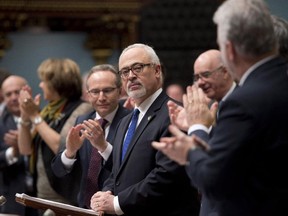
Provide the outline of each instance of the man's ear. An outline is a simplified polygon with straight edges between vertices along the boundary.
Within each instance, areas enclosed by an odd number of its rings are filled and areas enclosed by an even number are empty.
[[[156,76],[160,77],[161,72],[162,74],[161,65],[156,65],[155,68],[155,72]]]

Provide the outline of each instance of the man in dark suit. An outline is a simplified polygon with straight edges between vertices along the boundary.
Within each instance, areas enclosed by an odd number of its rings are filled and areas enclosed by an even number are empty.
[[[152,146],[159,149],[179,163],[185,165],[188,173],[192,181],[208,199],[215,203],[215,213],[210,215],[229,216],[260,216],[287,215],[288,189],[287,185],[288,177],[284,171],[288,162],[287,153],[288,149],[287,116],[288,104],[288,82],[287,65],[284,59],[278,56],[278,51],[277,41],[274,35],[273,26],[270,14],[264,2],[260,0],[226,0],[213,16],[218,29],[218,40],[223,60],[234,78],[239,82],[239,86],[223,103],[220,108],[220,113],[213,137],[209,141],[209,147],[200,139],[195,136],[187,136],[174,126],[170,126],[170,130],[174,135],[173,140],[169,137],[162,139],[160,143],[154,142]],[[205,116],[207,112],[203,105],[201,91],[194,86],[187,89],[187,96],[184,101],[184,106],[188,117],[188,121],[191,126],[189,130],[193,133],[197,130],[202,130],[201,139],[207,139],[208,135],[204,130],[209,124]]]
[[[162,89],[163,80],[160,62],[158,57],[152,48],[143,44],[133,44],[125,49],[120,56],[119,63],[119,73],[122,77],[123,85],[127,93],[135,101],[135,108],[132,114],[137,113],[136,109],[140,112],[138,118],[136,130],[128,147],[126,153],[123,150],[123,141],[130,137],[130,128],[134,121],[129,125],[132,115],[131,114],[122,119],[117,128],[113,142],[113,167],[111,175],[107,180],[104,185],[103,191],[95,193],[91,200],[91,208],[95,210],[102,211],[107,214],[144,216],[148,215],[183,216],[196,216],[199,212],[199,206],[198,193],[196,189],[190,186],[189,179],[185,172],[184,167],[179,165],[171,160],[161,153],[152,148],[151,142],[169,134],[168,129],[170,122],[166,104],[168,100],[171,100]]]
[[[215,128],[217,121],[217,116],[219,116],[219,112],[217,112],[219,105],[219,103],[223,103],[236,88],[236,84],[233,80],[230,74],[223,65],[221,58],[221,54],[219,50],[212,49],[204,52],[198,56],[194,63],[194,84],[203,90],[206,97],[211,100],[207,106],[212,104],[210,108],[211,114],[211,119],[214,123],[209,129],[209,140],[213,136],[213,132]],[[167,104],[169,109],[169,113],[172,123],[182,130],[188,132],[189,126],[187,122],[185,109],[172,101],[169,101]],[[201,197],[201,216],[212,214],[214,205],[206,197],[204,193]],[[204,101],[206,98],[203,98]]]
[[[5,104],[4,99],[2,95],[1,88],[3,82],[7,77],[11,75],[10,72],[5,69],[1,68],[0,69],[0,117],[3,112],[5,107]]]
[[[66,141],[66,149],[59,152],[53,160],[52,165],[53,172],[59,177],[65,177],[70,176],[72,180],[81,176],[80,187],[77,200],[80,207],[86,208],[90,208],[90,200],[93,193],[102,188],[104,182],[110,174],[112,167],[112,158],[110,155],[112,149],[108,149],[106,153],[103,153],[100,143],[106,138],[110,142],[115,134],[116,127],[121,118],[128,114],[130,111],[119,105],[119,100],[122,86],[121,79],[114,67],[110,65],[105,64],[93,67],[88,75],[86,84],[89,101],[95,110],[93,112],[77,117],[75,125],[68,134]],[[99,153],[102,158],[99,163],[101,164],[100,171],[90,178],[88,171],[90,160],[93,154],[97,154]],[[98,120],[101,118],[107,120],[108,122],[104,128],[99,127]],[[90,180],[98,184],[98,188],[87,188]],[[97,148],[98,152],[93,151],[96,145],[97,142]],[[91,193],[90,197],[87,197],[88,189]]]
[[[26,170],[24,157],[19,154],[17,142],[18,140],[18,133],[17,124],[22,122],[18,119],[20,119],[20,112],[18,100],[20,91],[23,86],[27,84],[26,80],[19,76],[11,75],[4,80],[1,89],[3,96],[5,104],[5,108],[1,117],[0,118],[0,195],[4,195],[7,201],[4,205],[0,207],[0,213],[6,213],[23,215],[33,215],[27,212],[25,207],[16,203],[15,198],[15,193],[27,193],[26,186]]]

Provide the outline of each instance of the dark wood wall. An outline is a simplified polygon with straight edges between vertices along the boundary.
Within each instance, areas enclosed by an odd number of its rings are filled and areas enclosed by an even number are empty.
[[[165,84],[173,82],[179,82],[184,86],[192,83],[193,68],[193,64],[197,56],[202,52],[208,49],[217,48],[216,39],[216,29],[212,21],[212,16],[222,0],[80,0],[4,0],[0,2],[0,59],[13,44],[8,40],[7,36],[8,32],[23,31],[41,29],[45,31],[57,31],[74,32],[76,31],[87,32],[87,39],[82,47],[88,48],[97,63],[105,63],[114,50],[121,50],[131,43],[140,42],[146,43],[155,48],[163,64],[166,76]]]
[[[216,27],[212,20],[213,15],[219,5],[219,2],[212,0],[158,0],[142,9],[140,27],[140,39],[145,43],[149,44],[155,48],[160,57],[166,72],[166,85],[172,82],[180,82],[184,86],[191,84],[193,81],[193,64],[197,56],[205,50],[213,48],[217,48],[216,37]]]

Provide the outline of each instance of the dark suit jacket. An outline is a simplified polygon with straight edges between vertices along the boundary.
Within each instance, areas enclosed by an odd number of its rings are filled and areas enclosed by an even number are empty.
[[[86,138],[83,144],[77,153],[76,157],[77,161],[73,164],[73,169],[69,172],[66,170],[61,160],[61,155],[64,150],[60,151],[55,157],[52,162],[52,168],[55,175],[59,177],[70,176],[72,181],[75,181],[75,178],[81,177],[80,189],[77,200],[80,207],[87,208],[85,205],[85,199],[86,179],[88,171],[90,159],[91,158],[92,146],[90,142]],[[122,118],[130,112],[130,111],[126,109],[121,106],[120,105],[110,126],[109,132],[106,140],[110,143],[115,134],[116,127],[120,120]],[[106,162],[102,164],[102,168],[99,174],[98,181],[99,188],[101,189],[103,185],[103,182],[107,179],[110,174],[112,167],[112,155]],[[84,120],[91,119],[95,119],[96,111],[91,112],[91,113],[77,117],[75,125],[83,122]]]
[[[25,215],[25,207],[16,203],[15,198],[15,193],[26,193],[25,178],[25,168],[24,157],[20,156],[18,162],[12,165],[8,165],[6,160],[5,153],[9,146],[5,144],[3,139],[5,133],[12,129],[13,130],[17,130],[17,126],[12,115],[5,109],[0,119],[0,194],[6,197],[7,201],[0,209],[0,213],[7,213],[14,214]]]
[[[125,158],[120,163],[123,142],[132,114],[128,115],[122,119],[115,134],[113,154],[113,167],[111,175],[104,184],[103,191],[112,190],[113,194],[118,196],[120,206],[126,215],[142,216],[161,215],[170,216],[175,215],[188,216],[196,216],[199,212],[199,203],[197,191],[190,185],[188,176],[186,175],[184,167],[177,164],[152,147],[152,141],[158,141],[162,137],[169,136],[168,127],[170,120],[168,115],[167,102],[169,99],[165,92],[162,92],[150,107],[136,129],[135,133],[126,153]]]
[[[200,216],[208,216],[206,215],[213,216],[218,216],[217,211],[216,213],[215,206],[213,200],[209,199],[204,195],[206,194],[201,194],[201,207]],[[207,133],[201,130],[198,130],[191,133],[190,136],[194,134],[195,135],[201,137],[208,143],[210,138],[214,136],[213,135],[215,127],[217,126],[218,119],[216,116],[216,121],[215,125],[213,125],[211,130],[209,133],[209,137]],[[218,105],[218,109],[217,116],[219,115],[219,112],[221,108],[223,101],[221,100]],[[233,91],[238,87],[237,84],[233,90]],[[189,173],[189,168],[188,171]],[[214,100],[213,102],[215,102]]]
[[[199,149],[189,152],[189,156],[190,165],[187,170],[194,185],[196,185],[205,196],[214,203],[214,208],[219,216],[275,216],[287,215],[288,205],[287,206],[288,196],[288,177],[285,172],[287,168],[288,160],[287,154],[288,150],[288,136],[287,127],[288,117],[287,113],[288,107],[288,81],[287,66],[284,60],[279,58],[275,58],[256,68],[247,78],[242,87],[238,87],[221,106],[219,118],[212,138],[209,142],[211,150],[207,153]],[[207,135],[201,137],[207,140]]]

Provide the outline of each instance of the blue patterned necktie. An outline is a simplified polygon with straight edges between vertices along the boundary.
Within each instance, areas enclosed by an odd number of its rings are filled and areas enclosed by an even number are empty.
[[[98,183],[98,176],[100,172],[101,166],[102,158],[98,151],[95,147],[92,146],[91,156],[89,165],[87,173],[87,177],[86,188],[85,199],[86,207],[89,208],[90,208],[90,200],[93,194],[99,190]],[[100,123],[105,135],[105,126],[106,126],[108,122],[106,119],[102,119],[102,118],[97,121]]]
[[[122,154],[121,161],[123,161],[123,157],[124,158],[129,145],[133,137],[137,124],[139,112],[138,108],[137,110],[136,108],[133,112],[133,114],[130,125],[128,129],[128,131],[124,142],[122,148]]]

